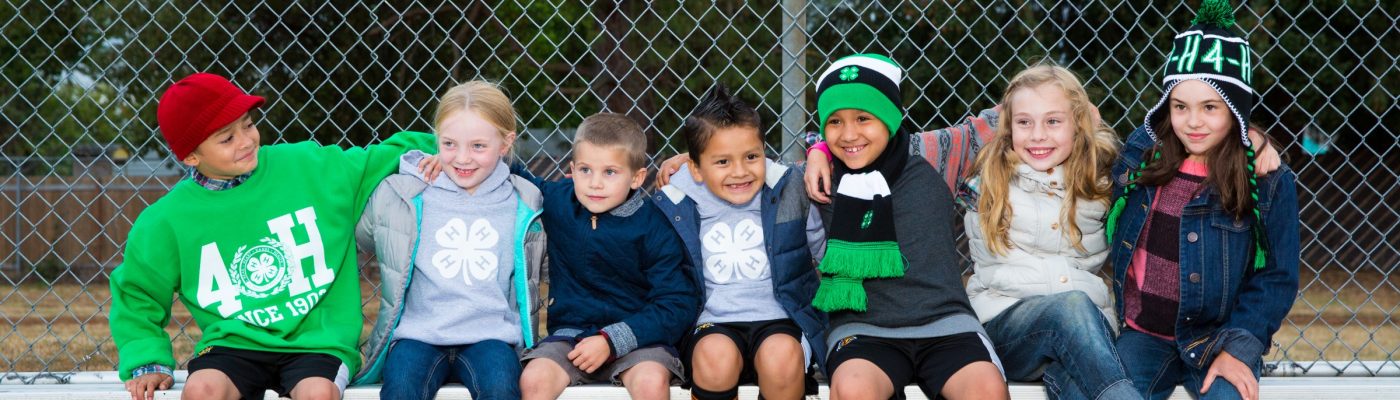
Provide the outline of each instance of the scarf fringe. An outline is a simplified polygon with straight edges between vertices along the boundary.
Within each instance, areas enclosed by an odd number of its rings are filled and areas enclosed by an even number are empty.
[[[825,254],[819,266],[819,270],[823,273],[840,277],[865,279],[878,278],[896,278],[903,277],[905,272],[905,264],[904,259],[896,242],[852,242],[833,239],[829,239]]]
[[[813,299],[813,306],[819,310],[826,312],[832,312],[842,310],[849,310],[864,312],[867,308],[867,295],[864,288],[862,279],[852,278],[832,277],[828,276],[821,279],[819,287]]]

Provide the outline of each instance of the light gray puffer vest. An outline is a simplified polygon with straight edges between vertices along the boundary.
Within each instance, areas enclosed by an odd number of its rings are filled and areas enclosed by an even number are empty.
[[[418,207],[414,204],[428,185],[419,178],[411,175],[397,174],[386,178],[373,193],[356,228],[356,239],[360,249],[373,248],[378,259],[381,273],[379,311],[374,327],[362,349],[367,356],[364,366],[351,384],[368,384],[381,382],[383,363],[403,309],[414,266],[413,260],[419,234]],[[541,277],[547,276],[546,237],[539,218],[543,200],[540,190],[526,179],[513,175],[509,179],[519,197],[514,242],[520,244],[516,249],[514,283],[508,297],[511,309],[521,312],[522,334],[520,352],[534,344],[543,332],[540,315],[545,305],[540,291]]]

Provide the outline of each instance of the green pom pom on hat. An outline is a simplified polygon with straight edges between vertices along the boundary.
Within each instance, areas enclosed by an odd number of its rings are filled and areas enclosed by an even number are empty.
[[[1228,29],[1234,26],[1236,21],[1233,14],[1234,11],[1228,0],[1205,0],[1198,10],[1195,18],[1191,21],[1192,25],[1211,25],[1221,29]]]

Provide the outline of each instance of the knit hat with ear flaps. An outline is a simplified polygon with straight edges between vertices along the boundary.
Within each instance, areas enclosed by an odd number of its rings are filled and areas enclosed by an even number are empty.
[[[1255,153],[1248,137],[1248,123],[1251,109],[1260,97],[1252,88],[1252,69],[1256,63],[1247,41],[1232,31],[1234,24],[1233,9],[1227,0],[1204,0],[1190,28],[1175,37],[1172,50],[1165,66],[1164,87],[1162,98],[1149,112],[1145,120],[1145,130],[1156,143],[1161,143],[1155,128],[1169,113],[1165,105],[1173,89],[1184,80],[1198,80],[1209,85],[1221,96],[1236,119],[1241,137],[1240,141],[1245,147],[1245,168],[1251,196],[1250,209],[1254,219],[1252,225],[1255,253],[1253,265],[1256,270],[1266,266],[1267,252],[1261,212],[1258,207],[1259,195],[1254,163]],[[1145,154],[1138,166],[1128,171],[1128,181],[1116,197],[1107,217],[1105,232],[1109,240],[1113,241],[1118,219],[1126,207],[1126,198],[1139,186],[1137,182],[1149,163],[1160,159],[1160,152],[1154,149]],[[1174,132],[1163,132],[1165,136]]]
[[[903,74],[902,68],[890,58],[874,54],[855,54],[841,58],[834,62],[822,73],[817,83],[817,108],[819,129],[825,139],[825,121],[834,112],[843,109],[857,109],[871,113],[884,123],[892,136],[899,130],[904,115],[899,87]]]
[[[1258,95],[1252,88],[1252,68],[1256,62],[1247,41],[1232,31],[1235,21],[1232,8],[1227,0],[1205,0],[1188,30],[1180,33],[1174,38],[1172,50],[1165,66],[1164,91],[1161,99],[1149,112],[1145,120],[1147,133],[1155,140],[1159,139],[1154,129],[1169,113],[1165,106],[1173,89],[1180,83],[1187,80],[1199,80],[1209,85],[1220,94],[1241,127],[1241,141],[1249,148],[1252,144],[1248,138],[1247,128],[1251,109],[1256,102]]]

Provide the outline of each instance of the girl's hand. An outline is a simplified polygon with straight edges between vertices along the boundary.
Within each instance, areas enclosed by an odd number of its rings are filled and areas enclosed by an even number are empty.
[[[429,155],[418,162],[419,171],[424,177],[426,182],[431,184],[442,171],[441,163],[437,155]]]
[[[806,165],[803,179],[806,189],[807,194],[812,201],[822,204],[828,204],[831,202],[830,197],[831,176],[832,168],[831,163],[825,154],[819,151],[813,151],[809,149],[806,155]]]
[[[173,384],[173,378],[169,375],[162,373],[147,373],[125,382],[125,388],[130,393],[133,400],[152,400],[157,390],[169,390]]]
[[[669,184],[671,176],[678,172],[679,168],[688,164],[690,160],[688,153],[681,153],[664,161],[659,167],[655,180],[655,187],[658,189]]]
[[[1202,395],[1206,394],[1217,377],[1223,378],[1236,388],[1244,400],[1255,400],[1259,398],[1259,385],[1250,368],[1227,352],[1222,351],[1212,363],[1204,380],[1200,391]]]
[[[594,335],[581,340],[567,356],[575,366],[584,372],[590,374],[595,371],[607,361],[611,354],[611,347],[604,336],[600,335]]]
[[[1253,161],[1255,165],[1255,172],[1257,176],[1264,176],[1278,169],[1281,164],[1281,158],[1278,150],[1274,148],[1271,141],[1266,141],[1262,133],[1254,129],[1249,129],[1248,134],[1250,140],[1256,147],[1256,156]]]

